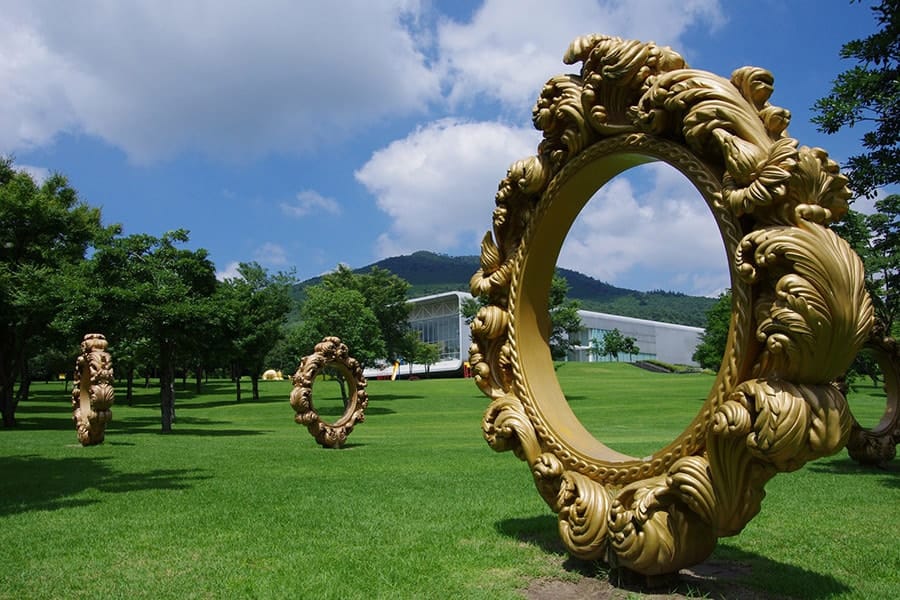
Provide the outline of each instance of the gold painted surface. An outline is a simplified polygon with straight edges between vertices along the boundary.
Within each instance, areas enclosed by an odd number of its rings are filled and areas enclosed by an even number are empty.
[[[84,446],[100,444],[104,441],[106,424],[111,420],[111,407],[114,401],[113,374],[111,355],[106,351],[108,344],[103,334],[86,334],[81,344],[81,353],[76,360],[72,395],[73,417],[79,442]]]
[[[481,267],[471,279],[472,293],[488,300],[473,321],[470,360],[477,385],[492,401],[483,418],[484,439],[497,451],[511,450],[530,466],[539,494],[558,515],[560,536],[573,556],[602,560],[649,576],[670,573],[706,559],[719,537],[737,534],[759,510],[765,483],[777,473],[796,469],[809,460],[837,452],[849,441],[854,421],[842,393],[831,383],[842,375],[870,335],[874,316],[858,256],[826,226],[847,212],[846,179],[823,149],[803,147],[787,135],[788,111],[768,104],[774,80],[768,71],[750,66],[736,70],[729,79],[691,68],[670,48],[593,34],[575,40],[564,57],[567,64],[583,63],[579,74],[555,76],[544,86],[533,112],[534,125],[544,133],[536,155],[515,162],[499,185],[491,230],[482,240]],[[694,184],[715,218],[727,253],[732,280],[733,312],[724,361],[702,410],[674,441],[648,457],[636,458],[617,453],[592,436],[572,413],[555,377],[549,350],[548,292],[557,257],[568,230],[590,197],[610,179],[635,165],[660,160],[678,169]]]
[[[366,388],[367,383],[360,363],[349,355],[348,347],[337,337],[329,336],[316,345],[313,353],[302,358],[297,370],[292,378],[293,388],[290,397],[290,403],[295,412],[295,422],[305,426],[321,446],[328,448],[341,448],[345,443],[347,438],[357,423],[364,421],[364,412],[368,403]],[[342,417],[333,423],[326,423],[320,417],[313,404],[313,384],[317,376],[326,368],[338,371],[348,385],[348,400]]]
[[[884,379],[884,390],[886,394],[886,404],[885,411],[877,424],[870,428],[863,427],[854,418],[847,446],[849,456],[861,464],[880,465],[895,458],[897,445],[900,445],[900,345],[896,339],[885,335],[880,323],[873,331],[865,347],[872,352]]]

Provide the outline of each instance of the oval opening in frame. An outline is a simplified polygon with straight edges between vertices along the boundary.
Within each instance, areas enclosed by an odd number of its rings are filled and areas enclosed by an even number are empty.
[[[656,140],[637,151],[631,145],[633,140],[620,138],[593,147],[585,152],[577,163],[570,163],[556,177],[547,189],[521,247],[528,250],[520,254],[511,301],[515,330],[510,336],[515,357],[514,376],[522,381],[518,388],[524,401],[532,405],[538,429],[546,432],[547,444],[560,449],[568,464],[580,469],[578,465],[628,467],[645,464],[647,472],[658,472],[677,458],[693,452],[702,445],[711,414],[714,392],[710,391],[705,402],[693,409],[695,417],[681,434],[658,452],[639,458],[612,449],[588,430],[575,414],[560,387],[548,345],[549,332],[548,297],[553,273],[564,242],[573,223],[591,198],[618,175],[637,166],[664,160],[681,173],[692,171],[691,184],[697,190],[699,209],[708,210],[721,190],[719,181],[701,164],[667,142]],[[709,386],[722,390],[725,376],[721,370],[718,378],[709,380]],[[727,254],[722,248],[722,233],[717,238],[719,258]],[[642,425],[630,421],[627,428],[637,433]]]
[[[889,427],[897,419],[896,412],[897,375],[892,371],[891,366],[885,355],[875,348],[866,347],[859,352],[845,379],[847,401],[854,418],[860,427],[872,431],[877,431]]]
[[[312,403],[321,421],[327,425],[333,425],[342,419],[346,408],[341,392],[341,382],[330,369],[325,369],[317,378],[312,394]],[[348,381],[344,381],[343,386],[346,394],[350,393]],[[349,394],[347,398],[349,403]]]
[[[632,456],[645,456],[664,446],[691,421],[706,398],[714,378],[692,360],[708,311],[718,294],[729,286],[727,260],[717,226],[700,193],[682,173],[662,161],[634,167],[614,177],[592,196],[569,229],[557,262],[558,273],[569,278],[570,296],[593,296],[593,301],[582,301],[582,328],[572,337],[566,364],[557,365],[557,376],[571,410],[588,431],[611,448]],[[608,354],[617,339],[626,343],[618,353]],[[649,370],[674,368],[669,374]],[[593,278],[585,281],[572,271]]]

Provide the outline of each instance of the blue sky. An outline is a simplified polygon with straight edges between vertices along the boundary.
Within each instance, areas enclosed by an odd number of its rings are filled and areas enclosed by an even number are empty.
[[[600,33],[670,45],[694,67],[725,76],[745,64],[767,68],[776,76],[772,103],[793,112],[789,133],[804,145],[824,147],[839,163],[859,151],[860,130],[825,136],[810,123],[812,103],[829,92],[833,78],[851,64],[838,58],[842,43],[875,31],[869,4],[838,0],[781,0],[483,1],[237,1],[87,0],[76,2],[6,0],[0,19],[0,150],[39,177],[55,170],[65,174],[87,204],[101,207],[105,223],[122,223],[125,234],[189,229],[192,248],[206,247],[221,276],[232,274],[238,261],[256,261],[274,272],[293,269],[301,280],[334,269],[339,262],[358,268],[385,257],[425,250],[454,255],[478,255],[481,236],[489,229],[497,185],[512,161],[534,154],[540,137],[531,124],[531,107],[549,76],[574,70],[561,62],[568,44],[578,35]],[[710,295],[728,286],[724,252],[708,210],[686,181],[667,166],[651,165],[611,181],[589,203],[570,232],[558,263],[620,286]]]

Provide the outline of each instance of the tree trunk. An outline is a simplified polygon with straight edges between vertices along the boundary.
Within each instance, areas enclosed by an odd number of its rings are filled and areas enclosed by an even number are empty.
[[[198,365],[196,369],[195,374],[196,392],[198,395],[202,393],[202,379],[203,371],[202,367]]]
[[[251,375],[252,393],[252,398],[255,402],[259,400],[259,384],[258,386],[259,379],[258,370],[255,369]]]
[[[20,363],[16,359],[21,353],[14,348],[8,346],[3,348],[3,352],[9,352],[6,357],[0,356],[3,360],[0,364],[0,413],[2,416],[3,427],[10,428],[16,426],[15,412],[17,407],[18,401],[14,390],[17,379]]]
[[[236,402],[241,402],[241,368],[239,363],[233,363],[233,376],[235,381],[236,387]]]
[[[127,369],[126,374],[126,400],[129,406],[131,406],[133,402],[133,396],[134,374],[135,368],[132,366]]]
[[[11,383],[4,382],[0,386],[0,413],[2,413],[2,418],[3,426],[8,428],[16,426],[14,395]]]
[[[345,411],[349,403],[349,399],[346,388],[346,384],[345,379],[343,375],[337,372],[336,377],[338,381],[340,389],[343,404]]]
[[[21,382],[17,391],[14,406],[17,407],[19,403],[23,400],[27,400],[30,389],[31,378],[28,374],[24,374]]]
[[[175,377],[171,345],[164,340],[161,345],[160,354],[160,396],[161,418],[161,429],[162,433],[170,433],[172,429],[172,424],[175,418],[174,411],[174,399],[175,395],[174,386]]]

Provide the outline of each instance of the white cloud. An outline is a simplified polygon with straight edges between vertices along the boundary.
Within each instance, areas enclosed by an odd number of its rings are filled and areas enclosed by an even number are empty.
[[[87,0],[76,3],[40,2],[6,3],[0,17],[0,103],[4,108],[0,121],[0,151],[7,152],[44,145],[61,132],[88,133],[124,150],[133,161],[142,162],[171,159],[179,153],[193,151],[236,161],[277,152],[307,151],[388,116],[421,112],[440,95],[439,83],[416,44],[414,25],[419,9],[418,2],[396,1],[301,2],[284,0],[253,4],[244,3]]]
[[[294,202],[287,202],[281,203],[280,207],[285,214],[292,217],[303,217],[319,211],[336,215],[341,215],[341,208],[338,202],[331,198],[323,196],[319,193],[313,190],[304,190],[297,194]]]
[[[356,172],[356,178],[377,198],[377,206],[392,218],[391,229],[379,235],[377,253],[382,257],[407,253],[422,249],[467,254],[479,254],[481,237],[490,229],[495,194],[499,182],[513,161],[534,154],[540,136],[534,130],[509,127],[498,123],[470,123],[451,120],[443,120],[428,125],[376,152],[365,165]]]
[[[253,251],[253,260],[264,267],[281,267],[289,264],[288,254],[284,247],[278,244],[267,241]],[[216,278],[219,280],[242,278],[239,272],[240,263],[249,261],[232,261],[227,264],[225,268],[216,272]]]
[[[51,174],[50,170],[44,167],[33,166],[31,165],[19,165],[14,165],[14,169],[18,171],[24,171],[30,175],[37,185],[40,185],[49,178]]]
[[[656,0],[652,2],[626,2],[579,0],[562,4],[535,0],[487,0],[468,24],[447,20],[438,28],[439,66],[448,84],[450,102],[470,102],[479,97],[488,97],[516,109],[530,108],[545,81],[556,74],[575,71],[578,66],[565,66],[562,58],[570,42],[580,35],[600,33],[655,42],[683,50],[682,37],[689,26],[702,23],[712,27],[719,25],[723,19],[717,0]]]
[[[280,245],[275,243],[267,242],[254,251],[254,260],[265,266],[283,266],[288,264],[288,255],[285,249]]]
[[[235,279],[241,277],[238,271],[239,263],[238,261],[234,261],[227,264],[225,268],[221,270],[216,272],[216,276],[217,280],[222,281],[229,279]]]
[[[702,198],[686,178],[673,168],[660,163],[643,166],[615,178],[602,187],[588,202],[571,228],[561,251],[558,264],[615,285],[629,285],[633,279],[624,280],[625,276],[636,272],[651,280],[642,289],[680,289],[693,294],[714,295],[729,285],[728,266],[720,233],[710,212]]]

